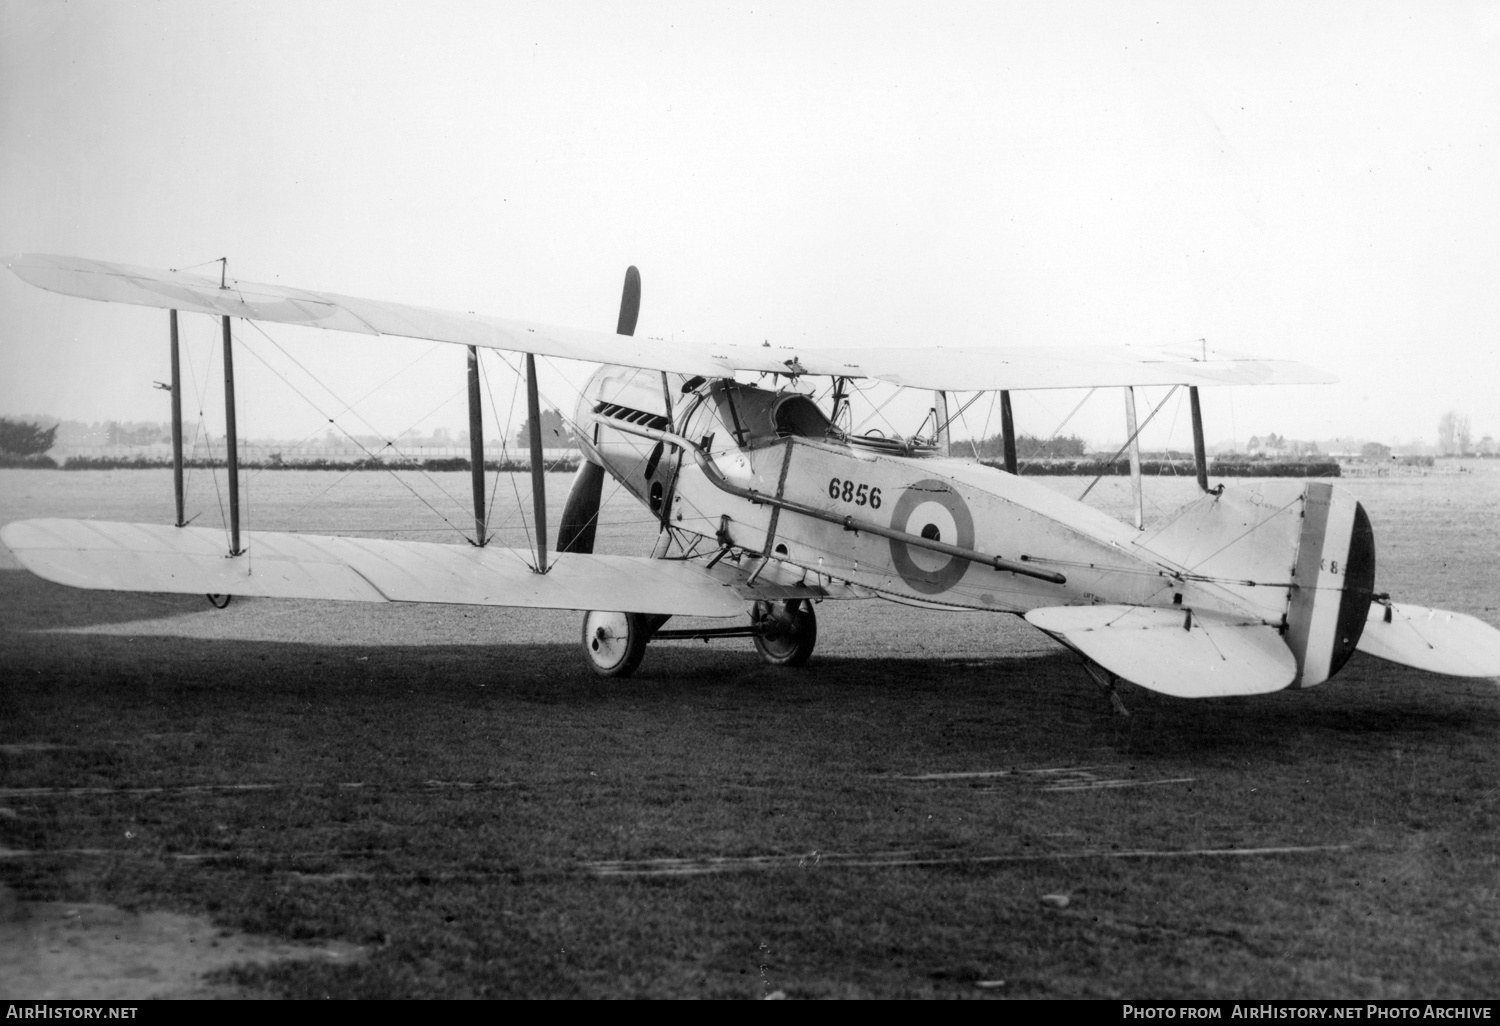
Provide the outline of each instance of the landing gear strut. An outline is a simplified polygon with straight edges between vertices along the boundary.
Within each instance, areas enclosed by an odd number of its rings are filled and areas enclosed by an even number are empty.
[[[1131,715],[1120,697],[1116,688],[1116,684],[1119,678],[1099,665],[1085,659],[1082,664],[1085,671],[1098,683],[1103,687],[1115,713],[1122,717],[1127,718]]]

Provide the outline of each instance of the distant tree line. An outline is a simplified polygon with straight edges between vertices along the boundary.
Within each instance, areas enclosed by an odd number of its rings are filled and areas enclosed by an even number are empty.
[[[37,456],[43,454],[53,447],[57,430],[56,426],[44,430],[39,424],[0,417],[0,454],[15,457]]]
[[[1317,442],[1287,439],[1274,433],[1264,436],[1252,436],[1246,444],[1247,452],[1252,455],[1297,459],[1321,455]]]
[[[1438,450],[1443,455],[1468,455],[1471,450],[1471,431],[1470,418],[1450,410],[1440,417],[1438,425]]]
[[[1077,459],[1086,456],[1087,447],[1083,438],[1072,435],[1042,439],[1030,434],[1023,433],[1016,436],[1017,459],[1023,461],[1037,459]],[[964,440],[952,442],[951,449],[954,453],[964,456],[976,456],[981,459],[1004,457],[1003,435],[997,434],[980,441]]]
[[[540,416],[542,443],[544,447],[555,448],[572,447],[576,446],[576,438],[562,414],[557,409],[541,410]],[[524,447],[530,445],[530,422],[528,417],[522,421],[516,433],[516,441],[519,446]]]

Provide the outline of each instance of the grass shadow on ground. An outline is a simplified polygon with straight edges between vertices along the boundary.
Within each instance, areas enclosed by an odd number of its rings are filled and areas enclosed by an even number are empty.
[[[1496,972],[1496,709],[1492,684],[1441,680],[1358,656],[1338,679],[1314,690],[1193,703],[1126,688],[1131,718],[1121,720],[1065,653],[971,659],[818,657],[802,672],[766,669],[745,646],[655,645],[636,681],[600,681],[585,667],[575,643],[321,644],[7,629],[0,637],[0,742],[59,746],[5,755],[0,845],[45,853],[3,865],[23,896],[207,913],[225,926],[294,940],[332,937],[371,948],[361,966],[285,965],[233,971],[238,982],[296,996],[759,996],[778,988],[793,996],[979,995],[976,979],[1007,979],[1001,993],[1035,996],[1482,996]],[[804,855],[769,869],[676,878],[599,878],[587,868],[594,861]],[[1341,850],[1251,858],[1111,858],[1115,852],[1335,845]],[[818,854],[907,852],[938,860],[928,867],[840,868]],[[46,588],[2,600],[11,612],[47,599]],[[348,621],[335,611],[321,629],[337,642]],[[76,626],[110,622],[87,600]],[[993,776],[922,781],[903,776],[982,772]],[[99,789],[98,793],[26,794],[19,788]],[[1066,910],[1039,900],[1068,893]]]
[[[62,587],[43,580],[24,570],[0,568],[0,623],[5,633],[73,629],[162,619],[198,612],[208,604],[205,596],[154,594],[81,590]]]

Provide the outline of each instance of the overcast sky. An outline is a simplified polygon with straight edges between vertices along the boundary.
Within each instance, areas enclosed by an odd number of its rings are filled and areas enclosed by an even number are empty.
[[[641,267],[645,299],[639,333],[710,342],[849,345],[1166,344],[1206,337],[1214,347],[1305,361],[1340,375],[1338,386],[1211,390],[1204,397],[1211,441],[1260,433],[1432,440],[1445,409],[1471,415],[1475,437],[1500,434],[1500,131],[1500,6],[1492,3],[988,3],[495,4],[27,2],[3,0],[0,20],[0,252],[51,252],[174,268],[226,255],[234,277],[557,323],[612,328],[625,265]],[[87,419],[166,419],[166,314],[54,297],[0,272],[0,410]],[[461,349],[265,326],[278,342],[347,402],[398,375],[359,408],[383,430],[463,424]],[[319,428],[317,415],[248,353],[240,357],[243,432],[297,437]],[[1077,397],[1042,393],[1017,402],[1022,428],[1049,434]],[[1117,396],[1074,423],[1099,442],[1122,434]],[[198,390],[207,378],[213,323],[199,316],[187,327]],[[292,378],[299,374],[264,337],[245,327],[246,344]]]

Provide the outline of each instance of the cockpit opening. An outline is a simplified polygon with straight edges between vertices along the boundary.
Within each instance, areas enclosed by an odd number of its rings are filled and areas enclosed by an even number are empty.
[[[698,438],[714,434],[746,447],[768,444],[782,438],[793,436],[820,440],[840,436],[827,415],[810,396],[797,392],[768,390],[731,381],[712,382],[686,417],[688,437]]]
[[[831,426],[830,420],[811,398],[798,393],[784,394],[775,406],[774,416],[777,435],[782,437],[789,436],[823,438],[828,434]]]

